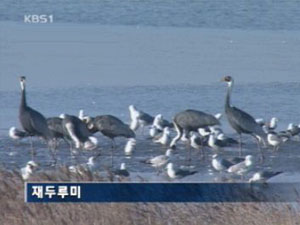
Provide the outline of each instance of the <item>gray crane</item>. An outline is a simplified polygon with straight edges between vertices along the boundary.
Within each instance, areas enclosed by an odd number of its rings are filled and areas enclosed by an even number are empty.
[[[177,133],[176,137],[173,138],[170,145],[171,148],[174,149],[176,148],[176,144],[178,140],[182,137],[183,133],[188,134],[192,131],[198,132],[199,127],[200,128],[205,128],[211,126],[220,125],[220,123],[218,119],[214,116],[200,111],[190,109],[183,111],[176,114],[173,120],[173,123]],[[189,146],[189,161],[191,158],[191,150]]]
[[[117,137],[134,138],[135,138],[135,134],[133,130],[131,130],[129,126],[122,121],[116,117],[111,115],[101,115],[99,116],[94,117],[90,117],[86,120],[88,121],[87,126],[91,132],[95,133],[98,131],[102,133],[105,136],[111,139],[112,143],[111,152],[111,163],[113,167],[113,151],[115,148],[115,143],[114,139]]]
[[[19,120],[23,128],[30,138],[32,156],[34,154],[32,138],[32,136],[36,136],[44,138],[48,143],[48,145],[50,145],[53,137],[49,129],[48,128],[46,118],[39,112],[35,110],[27,105],[26,96],[26,90],[25,86],[26,78],[25,76],[21,76],[20,78],[21,92],[21,101],[19,109]]]
[[[226,76],[221,80],[225,82],[226,82],[228,86],[225,104],[225,112],[227,116],[229,123],[234,130],[238,133],[239,137],[239,143],[240,155],[242,155],[242,134],[248,134],[254,137],[257,142],[258,148],[261,154],[262,160],[263,158],[263,153],[260,145],[261,141],[266,147],[266,134],[263,130],[262,128],[255,120],[251,115],[231,105],[231,94],[234,82],[233,78],[230,76]]]

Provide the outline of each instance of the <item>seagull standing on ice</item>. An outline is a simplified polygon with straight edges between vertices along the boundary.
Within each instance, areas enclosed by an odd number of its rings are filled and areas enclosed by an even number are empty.
[[[149,134],[151,138],[155,138],[158,134],[162,132],[163,131],[159,129],[154,126],[151,126],[149,130]]]
[[[199,134],[195,132],[193,132],[190,138],[190,144],[192,148],[202,151],[201,152],[202,157],[204,157],[204,145],[207,145],[207,139],[206,141],[203,137],[199,137]]]
[[[300,124],[299,126],[295,125],[292,123],[291,123],[288,125],[287,132],[289,132],[292,137],[296,136],[299,140],[300,128]]]
[[[212,165],[215,170],[220,172],[225,171],[234,164],[232,163],[227,160],[220,157],[219,155],[215,154],[214,153],[212,161]]]
[[[223,142],[217,139],[214,134],[210,134],[208,141],[208,146],[212,148],[213,150],[218,151],[222,150],[222,148],[226,146]]]
[[[277,128],[278,118],[274,117],[272,117],[269,124],[267,124],[267,130],[269,131],[273,131]]]
[[[170,141],[170,132],[169,127],[165,127],[163,130],[163,132],[162,136],[155,140],[154,141],[155,143],[159,143],[163,145],[164,146],[168,145],[168,144]]]
[[[257,172],[249,179],[249,183],[259,182],[266,183],[267,181],[268,180],[275,176],[279,175],[280,174],[284,172],[263,171],[259,171],[261,172]]]
[[[250,171],[254,166],[255,162],[254,161],[254,157],[251,155],[247,155],[244,161],[234,165],[228,168],[227,172],[236,174],[242,176],[246,173]]]
[[[161,114],[157,114],[159,115],[156,115],[153,121],[152,127],[153,126],[160,130],[163,130],[163,128],[168,127],[172,128],[173,126],[173,124],[166,120],[165,120]]]
[[[139,128],[140,125],[144,130],[144,127],[152,124],[154,120],[154,118],[150,115],[142,111],[137,109],[134,105],[130,105],[129,108],[129,109],[131,120],[130,128],[135,131]]]
[[[268,144],[272,146],[273,147],[273,151],[278,151],[281,144],[286,142],[289,139],[286,137],[282,137],[275,133],[275,132],[272,131],[268,133],[267,138]]]
[[[196,171],[183,170],[181,169],[175,170],[174,167],[173,163],[168,163],[166,168],[167,170],[167,175],[172,179],[178,179],[188,176],[192,175],[198,172]]]
[[[157,169],[157,173],[159,174],[160,173],[160,169],[166,165],[170,160],[172,156],[172,149],[168,149],[164,155],[155,156],[155,157],[145,160],[141,161],[144,163],[149,164],[153,167]]]

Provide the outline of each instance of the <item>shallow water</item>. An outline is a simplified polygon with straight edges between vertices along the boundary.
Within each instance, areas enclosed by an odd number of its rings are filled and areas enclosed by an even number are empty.
[[[233,104],[253,115],[267,119],[276,116],[280,119],[278,130],[286,129],[289,122],[300,123],[300,79],[299,75],[300,29],[300,1],[294,1],[187,1],[178,0],[166,1],[137,1],[133,0],[115,1],[99,1],[95,0],[83,1],[59,0],[54,3],[48,0],[39,1],[35,0],[29,1],[3,0],[0,6],[0,68],[0,162],[7,170],[23,167],[30,158],[28,140],[23,140],[18,143],[9,139],[7,133],[10,126],[20,127],[18,120],[18,107],[20,99],[18,76],[27,75],[28,101],[30,105],[48,117],[65,113],[77,115],[80,108],[90,115],[112,114],[129,123],[128,105],[132,104],[153,115],[160,113],[167,119],[171,120],[175,113],[188,108],[196,109],[215,114],[224,111],[225,84],[216,82],[225,74],[233,75],[236,80],[233,96]],[[139,162],[146,157],[163,154],[165,150],[138,133],[137,149],[131,158],[126,158],[123,151],[125,140],[117,140],[118,148],[115,152],[115,166],[119,166],[121,162],[126,162],[128,169],[134,173],[134,181],[140,174],[150,181],[162,181],[169,180],[164,176],[155,176],[155,170]],[[267,160],[261,167],[285,171],[277,177],[273,181],[291,182],[300,180],[299,171],[300,160],[299,142],[296,141],[286,144],[278,154],[267,150]],[[99,135],[99,150],[84,153],[71,159],[68,146],[62,142],[58,154],[58,163],[65,165],[85,163],[89,157],[100,150],[102,155],[98,160],[99,169],[104,172],[104,167],[110,165],[110,141]],[[198,153],[194,150],[192,164],[200,172],[182,181],[218,181],[224,179],[212,171],[210,164],[211,152],[207,150],[207,161],[200,161]],[[54,169],[49,152],[39,140],[35,140],[36,155],[35,160],[41,164],[41,169]],[[54,14],[54,24],[23,24],[24,14]],[[176,153],[175,165],[186,164],[185,159],[186,151],[182,144]],[[257,155],[256,146],[251,138],[245,137],[246,152]],[[224,117],[221,124],[227,134],[235,137]],[[224,155],[237,155],[237,148],[227,148]]]
[[[226,89],[223,83],[197,86],[169,86],[107,87],[103,88],[95,87],[77,88],[37,91],[30,90],[29,83],[27,95],[29,105],[43,113],[46,117],[56,116],[62,113],[77,114],[80,108],[84,109],[86,114],[91,115],[111,114],[120,117],[124,122],[129,122],[129,115],[128,106],[132,104],[153,115],[162,113],[166,119],[170,120],[175,113],[184,109],[191,108],[213,113],[223,112],[224,98]],[[233,94],[233,104],[245,110],[255,116],[268,119],[275,115],[280,120],[278,130],[286,129],[289,122],[299,123],[299,116],[298,111],[300,104],[298,83],[270,83],[266,84],[236,85]],[[7,136],[7,132],[10,126],[20,127],[17,116],[20,97],[19,91],[0,91],[3,100],[0,104],[1,129],[0,158],[2,164],[5,168],[12,169],[23,167],[31,157],[29,153],[30,147],[28,140],[14,141]],[[154,169],[140,162],[140,161],[149,157],[164,154],[166,149],[148,139],[148,129],[144,135],[138,130],[137,135],[137,146],[131,158],[125,157],[124,152],[125,140],[121,138],[117,140],[117,150],[115,150],[114,164],[116,168],[123,162],[127,163],[128,170],[133,173],[133,181],[139,176],[144,177],[150,181],[158,181],[169,180],[165,175],[156,176]],[[274,153],[270,150],[266,150],[266,160],[263,165],[257,164],[257,169],[263,168],[281,171],[285,173],[272,180],[278,181],[293,182],[300,179],[300,155],[299,142],[295,140],[282,146],[280,153]],[[110,140],[98,134],[99,144],[99,149],[92,151],[83,151],[74,158],[70,156],[69,146],[62,142],[58,152],[58,165],[73,165],[87,162],[88,157],[95,155],[100,151],[102,155],[96,160],[100,171],[105,171],[105,168],[110,167]],[[190,177],[184,178],[183,181],[222,181],[228,178],[220,177],[210,166],[212,152],[206,148],[206,159],[202,162],[198,151],[192,151],[192,164],[199,173]],[[41,169],[53,169],[53,160],[45,145],[36,139],[34,143],[37,154],[34,159],[41,164]],[[178,166],[187,164],[185,145],[181,144],[174,157],[174,164]],[[258,157],[258,151],[255,143],[252,138],[245,136],[244,140],[246,147],[244,154],[253,154]],[[223,156],[238,156],[238,148],[225,148]],[[224,131],[230,136],[236,137],[223,116],[222,123]],[[172,137],[176,136],[173,131]]]

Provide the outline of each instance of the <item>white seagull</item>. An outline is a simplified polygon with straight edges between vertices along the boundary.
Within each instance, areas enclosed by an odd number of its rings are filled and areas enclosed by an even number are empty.
[[[270,123],[268,127],[268,129],[273,131],[277,128],[277,124],[279,120],[277,119],[279,118],[273,117],[272,117],[270,121]]]
[[[144,163],[149,164],[153,167],[157,169],[158,174],[160,173],[160,169],[166,165],[170,160],[172,156],[172,149],[168,149],[164,155],[155,156],[155,157],[145,160],[141,161]]]
[[[212,158],[212,165],[215,170],[220,172],[225,171],[230,167],[234,164],[232,163],[227,160],[220,157],[219,155],[215,154],[214,154]]]
[[[244,161],[234,165],[228,168],[227,172],[236,174],[242,176],[253,168],[255,163],[254,161],[254,157],[251,155],[247,155]]]
[[[168,163],[166,168],[167,170],[167,175],[172,179],[178,179],[197,173],[197,171],[182,170],[182,169],[175,170],[174,167],[173,163]]]
[[[292,137],[296,136],[299,140],[300,128],[300,124],[299,126],[295,125],[292,123],[291,122],[288,126],[287,131]]]
[[[195,149],[200,150],[202,157],[204,157],[204,145],[208,143],[204,143],[207,141],[205,140],[203,140],[202,137],[199,137],[199,134],[195,132],[193,132],[190,138],[190,143],[191,147]]]
[[[139,121],[138,119],[140,115],[138,110],[132,105],[130,105],[129,108],[130,116],[131,120],[130,129],[133,129],[131,130],[136,131],[139,127]]]
[[[208,146],[212,148],[213,150],[218,151],[222,150],[222,148],[226,146],[223,142],[217,139],[214,134],[210,134],[208,141]]]
[[[200,136],[196,134],[198,133],[193,132],[190,138],[191,147],[195,149],[199,149],[198,150],[202,149],[203,145],[203,143],[201,137],[198,137]]]
[[[28,179],[32,173],[33,173],[34,169],[38,167],[38,164],[33,161],[28,161],[25,167],[21,168],[21,173],[23,180],[28,180]]]
[[[286,142],[288,139],[288,138],[283,136],[279,136],[279,135],[272,131],[268,133],[267,138],[268,144],[272,146],[274,151],[278,151],[281,144]]]
[[[132,138],[130,138],[127,142],[124,149],[125,155],[130,156],[128,155],[132,155],[132,153],[134,150],[136,146],[136,139]]]
[[[226,137],[224,133],[221,133],[217,135],[217,140],[221,141],[226,146],[230,146],[238,144],[238,141],[232,138],[228,137]]]
[[[28,136],[28,133],[24,131],[22,131],[18,129],[15,127],[11,127],[9,130],[9,135],[12,139],[17,140],[21,139]]]
[[[94,172],[97,168],[97,164],[96,166],[95,160],[101,155],[100,153],[95,156],[93,156],[89,157],[87,163],[83,163],[79,165],[72,165],[68,167],[69,171],[73,173],[77,173],[81,175],[85,174],[83,173],[84,171],[87,172],[87,171]]]
[[[160,130],[163,130],[162,121],[163,123],[163,118],[161,114],[159,114],[155,116],[152,126]]]
[[[199,127],[198,132],[202,137],[206,137],[211,134],[210,130],[208,129],[202,128],[200,128]]]
[[[170,141],[170,132],[169,127],[165,127],[163,130],[163,132],[161,136],[161,137],[158,138],[154,140],[155,143],[159,143],[163,145],[164,146],[168,145],[168,144]]]
[[[259,171],[261,172],[257,172],[249,179],[249,183],[259,182],[266,183],[269,179],[282,173],[284,172],[280,172],[266,171]]]
[[[141,126],[144,130],[144,127],[152,124],[154,120],[154,118],[150,115],[142,111],[137,109],[134,105],[130,105],[129,108],[129,109],[131,120],[130,128],[135,131],[136,130]]]

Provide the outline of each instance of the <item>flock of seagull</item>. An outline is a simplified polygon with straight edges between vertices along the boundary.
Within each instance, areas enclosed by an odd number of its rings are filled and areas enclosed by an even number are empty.
[[[276,132],[278,119],[274,117],[269,121],[262,119],[255,119],[249,114],[231,104],[231,95],[234,82],[233,77],[225,76],[222,80],[228,85],[225,103],[225,113],[229,123],[238,136],[238,140],[226,136],[221,127],[221,113],[213,115],[197,110],[190,109],[177,113],[174,117],[172,122],[165,120],[161,114],[152,116],[144,112],[133,105],[128,106],[131,120],[129,125],[113,115],[86,116],[81,109],[78,116],[65,114],[55,117],[46,118],[39,112],[28,105],[26,98],[26,79],[23,75],[20,79],[21,91],[21,99],[19,111],[19,119],[22,129],[11,127],[8,135],[15,140],[29,138],[32,158],[21,171],[24,180],[28,179],[38,165],[33,159],[35,154],[32,137],[39,137],[46,143],[54,159],[61,140],[65,141],[70,147],[71,156],[75,149],[83,150],[93,150],[98,148],[98,139],[93,135],[99,132],[111,140],[111,165],[113,169],[113,157],[116,147],[115,138],[123,137],[128,139],[124,149],[125,156],[132,155],[136,146],[136,134],[138,129],[142,129],[142,134],[166,149],[164,154],[140,161],[155,168],[158,175],[166,168],[166,175],[171,179],[178,179],[198,173],[190,166],[174,167],[173,158],[179,141],[185,144],[187,151],[187,161],[191,162],[191,148],[199,151],[201,159],[205,159],[205,149],[209,149],[212,153],[211,165],[217,172],[240,176],[242,180],[254,167],[257,162],[253,155],[242,156],[243,143],[242,134],[250,135],[256,140],[262,164],[264,160],[264,149],[271,147],[274,152],[279,150],[280,146],[295,136],[299,139],[300,125],[289,124],[287,130]],[[262,170],[254,173],[248,182],[263,182],[283,172],[279,171]],[[239,157],[225,158],[221,155],[225,148],[234,146],[239,147]],[[126,177],[131,176],[123,162],[119,170],[114,170],[115,175]],[[101,154],[90,157],[88,161],[84,166],[90,171],[95,165],[95,161]],[[70,172],[78,172],[78,166],[69,166]],[[175,130],[177,136],[170,137]],[[145,127],[150,134],[145,134]]]

